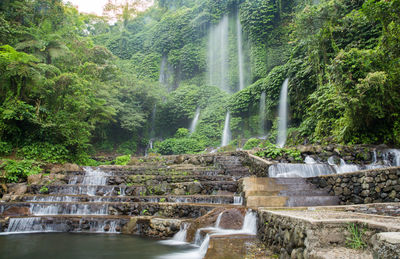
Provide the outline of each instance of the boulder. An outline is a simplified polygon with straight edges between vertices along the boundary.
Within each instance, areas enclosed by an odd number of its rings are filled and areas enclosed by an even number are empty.
[[[28,190],[27,183],[13,183],[8,185],[8,192],[9,194],[18,195],[24,195],[27,191]]]
[[[229,209],[224,211],[221,217],[221,219],[219,227],[225,229],[234,229],[238,230],[242,228],[244,220],[245,212],[244,210],[236,209]]]
[[[28,207],[10,207],[4,211],[2,215],[5,217],[10,216],[27,216],[31,214],[30,212],[30,208]]]
[[[55,165],[50,169],[50,173],[53,174],[59,173],[62,172],[68,172],[81,171],[82,169],[81,167],[75,164],[67,163],[66,164],[60,165]]]

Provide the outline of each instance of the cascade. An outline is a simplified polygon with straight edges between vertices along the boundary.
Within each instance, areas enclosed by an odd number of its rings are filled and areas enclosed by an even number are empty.
[[[211,237],[214,235],[239,235],[243,234],[252,235],[257,235],[257,214],[249,210],[246,214],[244,220],[242,228],[240,230],[224,229],[219,228],[219,223],[217,219],[215,227],[210,227],[196,230],[196,232],[194,244],[198,246],[198,248],[181,253],[177,253],[171,254],[164,256],[158,258],[171,259],[184,259],[188,258],[195,259],[201,259],[206,255]],[[208,234],[204,238],[202,242],[200,234],[201,230],[207,230]],[[222,212],[218,217],[219,219],[222,214]]]
[[[236,18],[236,29],[237,35],[238,59],[239,79],[239,90],[243,90],[245,87],[244,68],[243,46],[242,37],[242,28],[240,20],[239,10],[238,10]]]
[[[166,73],[167,69],[166,70],[167,64],[167,57],[168,56],[164,55],[162,57],[160,68],[159,83],[166,86],[168,77],[167,79],[168,74]]]
[[[336,173],[332,166],[325,164],[295,164],[283,163],[279,163],[269,167],[268,172],[269,177],[315,177],[315,176],[332,174]]]
[[[218,86],[220,89],[229,93],[230,91],[228,84],[228,72],[229,68],[228,57],[228,28],[229,24],[227,14],[221,20],[219,24],[211,29],[209,36],[208,49],[208,80],[210,85]]]
[[[288,87],[289,79],[287,78],[283,83],[280,95],[279,108],[279,121],[278,130],[277,145],[278,147],[282,147],[285,145],[287,137],[287,130],[288,104],[287,100],[288,92]]]
[[[259,110],[260,126],[260,132],[259,132],[261,136],[264,136],[265,134],[265,121],[266,103],[266,95],[265,91],[263,91],[260,98]]]
[[[215,224],[215,228],[219,228],[220,223],[222,216],[224,212],[221,212],[218,216],[216,221]]]
[[[160,241],[160,243],[167,245],[183,245],[187,244],[186,240],[187,232],[188,229],[190,224],[186,223],[182,223],[180,227],[180,231],[175,234],[172,239]]]
[[[392,166],[400,166],[400,150],[396,149],[388,149],[383,152],[383,159],[385,160],[386,164],[390,164]]]
[[[110,195],[114,190],[114,186],[107,186],[107,181],[108,177],[112,176],[112,172],[106,172],[99,168],[84,167],[84,175],[74,175],[69,179],[68,184],[54,187],[48,186],[50,196],[36,195],[31,197],[31,203],[29,203],[29,212],[36,217],[16,218],[10,218],[9,225],[5,234],[10,233],[50,232],[64,232],[69,231],[68,223],[60,222],[47,221],[47,217],[39,217],[42,216],[60,216],[67,215],[90,216],[109,215],[109,205],[100,200],[98,201],[93,196],[98,194],[100,192],[104,195]],[[88,223],[82,222],[78,224],[85,224],[85,231],[94,232],[99,232],[116,233],[119,228],[118,220],[113,219],[101,222],[97,221],[93,221],[89,223],[90,227],[86,227]],[[120,187],[120,193],[124,194],[124,188]],[[93,197],[92,202],[87,202],[90,198]],[[84,202],[81,202],[81,199],[88,199]],[[104,230],[107,225],[107,231]]]
[[[200,110],[199,106],[196,110],[196,111],[195,115],[193,119],[189,130],[191,134],[195,131],[200,115]]]
[[[308,156],[306,156],[305,161],[304,159],[305,164],[316,164],[317,163],[312,157]]]
[[[234,196],[234,205],[242,205],[243,204],[243,200],[242,196]]]
[[[153,139],[155,136],[156,135],[155,130],[155,124],[156,118],[157,106],[155,103],[152,111],[151,126],[150,138]]]
[[[222,138],[221,147],[226,146],[228,145],[231,140],[230,123],[230,114],[229,110],[226,114],[226,116],[225,120],[223,133]]]

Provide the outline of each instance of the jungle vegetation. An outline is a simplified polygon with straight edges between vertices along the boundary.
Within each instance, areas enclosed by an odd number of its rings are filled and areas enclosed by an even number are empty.
[[[232,116],[230,124],[235,145],[242,139],[258,136],[260,116],[264,116],[269,140],[275,142],[277,122],[277,110],[281,85],[285,78],[290,78],[289,91],[290,108],[288,145],[306,143],[332,143],[355,144],[362,143],[400,145],[400,0],[322,0],[318,1],[276,0],[157,0],[153,6],[142,12],[138,11],[132,1],[120,6],[109,6],[109,11],[115,10],[117,22],[112,23],[105,17],[78,13],[76,8],[59,0],[2,0],[0,4],[0,155],[6,158],[24,158],[32,168],[39,162],[52,163],[75,162],[81,164],[92,164],[91,156],[98,153],[143,154],[151,138],[156,139],[152,151],[163,154],[194,153],[219,145],[226,111],[230,109]],[[207,83],[207,46],[209,30],[218,23],[224,15],[234,18],[238,12],[242,26],[250,74],[246,89],[229,94]],[[187,130],[198,106],[201,110],[200,122],[193,134]],[[266,113],[259,115],[259,101],[262,91],[266,91]],[[236,71],[229,71],[231,87],[235,86],[238,80]],[[163,61],[167,76],[160,81],[160,71]]]

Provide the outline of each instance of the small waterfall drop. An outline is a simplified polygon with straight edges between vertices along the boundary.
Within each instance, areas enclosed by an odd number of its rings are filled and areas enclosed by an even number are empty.
[[[288,104],[287,100],[288,92],[288,88],[289,78],[287,78],[283,83],[280,95],[279,110],[279,122],[278,129],[277,146],[282,148],[285,145],[287,137],[287,129],[288,109]]]
[[[196,110],[195,116],[194,117],[191,123],[191,125],[189,130],[191,134],[195,131],[200,115],[200,109],[199,106]]]
[[[218,216],[216,221],[215,224],[215,228],[219,228],[219,227],[221,220],[222,216],[224,212],[221,212]]]
[[[230,91],[228,84],[228,72],[229,68],[228,51],[228,32],[229,26],[228,17],[226,14],[221,20],[219,24],[211,29],[209,36],[208,49],[208,80],[210,85],[218,86],[220,89],[229,93]]]
[[[243,197],[241,196],[234,196],[234,205],[242,205],[243,203]]]
[[[238,51],[238,59],[239,79],[239,90],[243,90],[245,87],[244,68],[244,58],[243,53],[242,30],[242,26],[240,20],[239,10],[238,9],[236,20],[237,43]]]
[[[259,112],[260,128],[260,132],[258,133],[262,136],[266,135],[265,134],[265,122],[266,102],[266,95],[265,91],[263,91],[260,97]]]
[[[186,240],[187,232],[188,229],[190,224],[186,223],[182,223],[180,227],[180,231],[175,234],[172,239],[160,241],[160,243],[167,245],[183,245],[187,244]]]
[[[249,210],[246,214],[244,220],[242,228],[240,230],[226,229],[222,229],[218,227],[211,227],[200,229],[196,231],[194,244],[198,246],[198,248],[181,253],[177,253],[171,254],[165,256],[161,256],[158,258],[171,259],[188,259],[186,258],[195,259],[199,259],[203,258],[206,254],[210,243],[210,238],[214,235],[239,235],[243,234],[252,235],[257,235],[257,214]],[[201,234],[200,234],[202,230],[206,230],[208,233],[204,238],[201,242]],[[223,212],[217,217],[219,218],[223,213]],[[218,224],[219,227],[219,221]]]
[[[157,110],[157,106],[155,103],[152,111],[151,124],[150,138],[154,138],[156,136],[155,129],[156,116]]]
[[[230,113],[229,110],[226,114],[226,116],[224,126],[222,138],[221,147],[226,146],[228,145],[231,140],[230,122]]]
[[[306,156],[305,161],[304,159],[305,164],[316,164],[317,163],[312,157],[308,156]]]

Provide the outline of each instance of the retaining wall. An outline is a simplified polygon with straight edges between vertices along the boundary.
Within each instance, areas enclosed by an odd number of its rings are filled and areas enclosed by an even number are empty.
[[[393,202],[400,202],[400,167],[391,167],[389,168],[385,168],[360,171],[352,173],[329,175],[310,178],[306,180],[318,187],[318,188],[325,189],[331,194],[339,197],[341,204],[361,204],[370,203]]]

